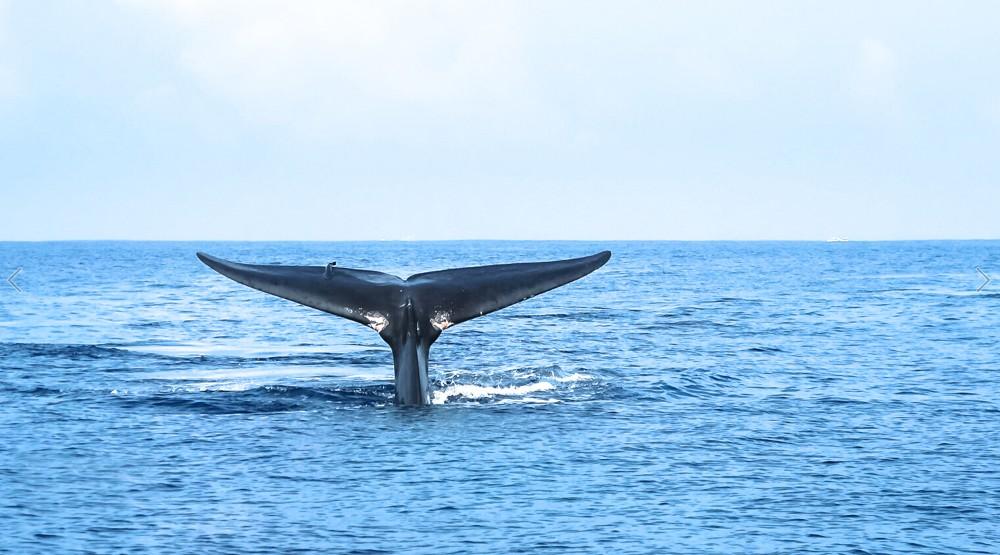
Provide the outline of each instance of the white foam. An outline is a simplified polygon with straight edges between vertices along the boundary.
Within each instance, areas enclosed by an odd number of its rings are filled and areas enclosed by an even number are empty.
[[[231,383],[218,382],[214,383],[210,382],[197,385],[197,390],[201,392],[241,392],[246,391],[260,387],[260,384],[252,382],[229,382]]]
[[[569,375],[561,377],[553,376],[549,379],[559,382],[564,383],[572,382],[589,381],[593,379],[593,376],[586,374],[574,373]]]
[[[460,396],[470,399],[478,399],[496,396],[521,396],[542,391],[548,391],[554,389],[554,385],[548,382],[538,382],[520,386],[501,387],[491,386],[481,386],[469,384],[459,384],[450,386],[442,390],[434,391],[432,398],[432,404],[444,404],[449,398]]]

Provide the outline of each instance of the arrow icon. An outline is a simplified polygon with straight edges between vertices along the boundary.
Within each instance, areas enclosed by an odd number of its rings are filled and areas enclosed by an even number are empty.
[[[976,291],[979,292],[989,284],[992,280],[990,276],[981,270],[979,266],[976,267],[977,272],[983,276],[984,282],[978,287]]]
[[[22,271],[22,267],[18,267],[6,280],[10,285],[20,293],[22,291],[14,281],[14,278]]]

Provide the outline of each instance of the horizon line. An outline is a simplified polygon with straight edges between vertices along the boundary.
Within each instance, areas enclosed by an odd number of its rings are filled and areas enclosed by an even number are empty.
[[[582,243],[609,242],[621,243],[634,242],[671,242],[680,243],[713,242],[754,243],[769,242],[828,243],[919,242],[999,241],[1000,237],[993,238],[973,237],[964,238],[849,239],[836,238],[824,239],[646,239],[642,238],[630,239],[502,239],[492,238],[446,239],[116,239],[112,238],[90,239],[0,239],[0,243],[69,243],[73,242],[106,243],[120,242],[173,243],[197,243],[201,242],[224,243],[358,243],[362,242],[385,243],[421,243],[464,242],[574,242]]]

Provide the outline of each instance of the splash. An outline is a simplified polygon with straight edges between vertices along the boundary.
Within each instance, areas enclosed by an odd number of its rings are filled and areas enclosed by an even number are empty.
[[[468,384],[460,384],[449,386],[442,390],[438,390],[433,393],[432,404],[443,404],[453,397],[462,397],[468,399],[480,399],[498,396],[526,396],[533,393],[552,390],[556,387],[551,383],[543,381],[519,386],[502,387],[492,386],[483,386]],[[526,397],[520,401],[529,402],[538,402],[538,399]],[[557,402],[554,400],[547,400],[541,402]]]

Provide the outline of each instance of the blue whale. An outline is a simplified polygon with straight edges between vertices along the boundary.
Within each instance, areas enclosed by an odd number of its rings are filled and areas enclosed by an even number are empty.
[[[583,277],[604,265],[612,255],[608,250],[591,256],[557,261],[507,264],[451,269],[416,274],[405,279],[381,272],[340,267],[333,263],[323,266],[250,265],[227,261],[201,252],[197,253],[198,258],[215,271],[243,285],[369,326],[376,331],[392,350],[395,374],[395,403],[402,405],[425,405],[430,403],[431,392],[428,374],[429,348],[443,331],[455,325],[509,306]]]

